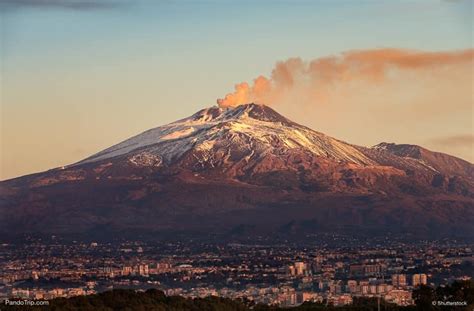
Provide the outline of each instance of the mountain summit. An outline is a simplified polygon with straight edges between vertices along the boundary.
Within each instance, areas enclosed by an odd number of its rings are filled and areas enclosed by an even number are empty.
[[[304,153],[309,155],[327,157],[337,161],[344,161],[362,164],[374,163],[354,146],[337,140],[297,124],[285,118],[269,107],[254,103],[226,109],[214,107],[204,109],[189,117],[170,124],[152,129],[122,142],[86,159],[78,164],[94,162],[125,155],[136,155],[143,153],[162,158],[165,164],[170,164],[188,157],[190,152],[199,163],[215,167],[218,163],[225,167],[243,161],[257,160],[270,155],[274,155],[279,157],[292,153]]]
[[[450,235],[473,236],[474,204],[474,167],[471,163],[445,154],[433,152],[418,146],[382,143],[370,148],[353,145],[312,130],[289,120],[267,106],[252,103],[228,109],[213,107],[201,110],[189,117],[142,133],[67,167],[1,182],[0,214],[5,218],[5,234],[77,234],[84,235],[123,232],[140,232],[156,234],[218,234],[224,236],[235,233],[235,228],[251,228],[252,234],[279,235],[291,221],[292,234],[303,236],[322,231],[333,231],[384,234],[389,231],[434,235]]]

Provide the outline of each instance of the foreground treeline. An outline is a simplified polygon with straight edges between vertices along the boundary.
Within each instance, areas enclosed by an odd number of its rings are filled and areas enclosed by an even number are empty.
[[[425,286],[414,291],[413,296],[417,305],[406,307],[402,307],[382,301],[378,302],[376,298],[354,298],[353,305],[335,307],[321,303],[311,303],[307,302],[297,307],[291,308],[284,308],[262,305],[256,305],[246,300],[233,300],[225,298],[213,297],[191,299],[178,296],[166,296],[162,291],[151,289],[144,292],[137,292],[133,290],[115,290],[94,295],[65,298],[58,298],[50,301],[49,306],[28,307],[24,306],[12,307],[1,306],[0,309],[17,310],[86,310],[94,310],[113,311],[117,310],[172,311],[188,310],[193,311],[235,311],[254,310],[258,311],[285,310],[300,311],[311,310],[360,311],[378,310],[379,305],[381,310],[389,311],[396,310],[474,310],[474,282],[470,281],[454,282],[451,286],[433,288]],[[439,302],[465,302],[466,306],[453,306],[439,305]]]

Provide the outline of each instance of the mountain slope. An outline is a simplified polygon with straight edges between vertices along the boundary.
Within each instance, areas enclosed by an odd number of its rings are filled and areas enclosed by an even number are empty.
[[[474,176],[474,166],[469,162],[443,153],[431,151],[416,145],[403,144],[385,143],[381,143],[373,147],[373,149],[386,151],[399,157],[413,159],[424,163],[429,167],[442,174],[462,176],[468,178]]]
[[[297,149],[320,156],[325,156],[335,160],[366,164],[372,163],[372,161],[352,146],[294,123],[288,120],[268,107],[254,104],[240,106],[234,109],[226,109],[214,107],[202,110],[190,117],[170,124],[152,129],[105,150],[79,163],[86,163],[111,158],[146,148],[149,153],[160,155],[168,164],[192,149],[203,152],[223,150],[228,147],[256,153],[275,153],[279,149]]]
[[[4,234],[47,233],[89,235],[122,232],[146,232],[156,234],[182,232],[230,234],[237,228],[253,228],[262,234],[279,234],[290,221],[300,236],[317,231],[367,232],[382,234],[391,231],[433,235],[450,235],[473,236],[474,207],[473,164],[448,155],[432,152],[417,146],[382,143],[371,148],[352,145],[292,122],[265,105],[247,104],[233,109],[211,108],[203,109],[190,117],[152,129],[122,142],[70,166],[7,181],[1,183],[0,219],[5,225],[2,230]]]

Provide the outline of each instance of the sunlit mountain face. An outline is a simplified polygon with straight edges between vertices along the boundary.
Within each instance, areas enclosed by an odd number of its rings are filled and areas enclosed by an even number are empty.
[[[369,148],[350,144],[292,122],[267,106],[250,103],[232,108],[211,107],[200,111],[187,118],[149,130],[95,154],[75,164],[41,173],[1,182],[0,218],[3,224],[1,230],[5,236],[19,236],[23,234],[55,234],[112,237],[122,234],[163,236],[190,235],[194,236],[247,237],[257,235],[307,237],[320,231],[378,235],[400,232],[432,237],[445,236],[474,236],[474,165],[461,159],[445,154],[430,151],[419,146],[382,143]]]

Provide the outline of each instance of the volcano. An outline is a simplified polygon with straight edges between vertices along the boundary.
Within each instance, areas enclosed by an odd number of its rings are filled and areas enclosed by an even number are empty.
[[[3,236],[42,235],[116,236],[122,234],[148,234],[156,237],[173,235],[239,237],[251,237],[257,235],[307,237],[319,232],[382,235],[397,233],[415,234],[429,237],[448,236],[474,237],[474,165],[461,159],[414,145],[382,143],[369,148],[350,144],[293,122],[267,106],[250,103],[233,108],[212,107],[202,110],[187,118],[146,131],[72,165],[1,182],[0,219],[2,223],[0,232]]]

